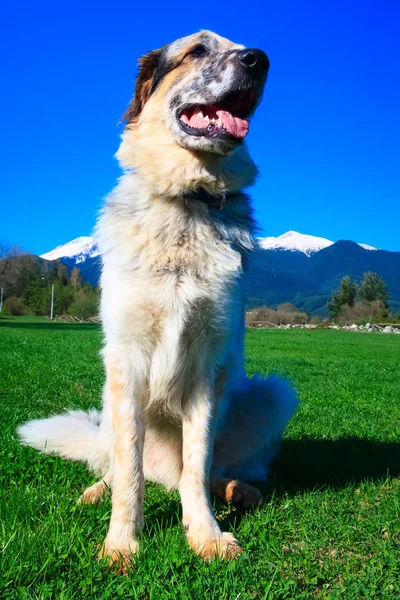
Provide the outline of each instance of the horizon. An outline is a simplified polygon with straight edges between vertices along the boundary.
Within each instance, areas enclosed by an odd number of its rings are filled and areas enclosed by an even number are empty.
[[[375,247],[365,243],[352,240],[331,240],[291,230],[277,236],[254,237],[260,243],[259,248],[265,250],[276,250],[274,249],[293,251],[299,251],[304,253],[308,256],[336,243],[341,242],[350,242],[355,244],[368,251],[373,251],[398,252]],[[83,253],[91,257],[99,255],[95,236],[78,236],[78,237],[61,244],[37,256],[48,261],[71,257],[71,258],[79,256]],[[289,244],[284,244],[281,246],[265,245],[261,242],[266,242],[287,241],[289,235]],[[66,254],[60,254],[56,252],[61,249],[65,249]],[[309,242],[309,246],[304,245],[305,240]]]
[[[330,240],[326,238],[319,236],[307,233],[300,232],[292,230],[289,230],[275,236],[255,236],[255,239],[260,240],[264,240],[269,239],[278,240],[284,236],[288,234],[292,234],[324,240],[332,244],[342,241],[349,241],[354,243],[362,247],[369,246],[371,247],[363,249],[384,250],[382,251],[399,252],[396,250],[387,250],[386,248],[382,248],[374,247],[366,242],[362,242],[351,239],[344,239]],[[47,250],[37,255],[40,257],[44,257],[44,255],[48,254],[60,248],[68,245],[79,240],[87,240],[86,243],[87,245],[96,240],[94,235],[83,235],[76,238],[67,241]]]
[[[171,7],[161,6],[151,16],[151,25],[146,32],[143,26],[150,18],[145,6],[135,7],[134,15],[130,4],[121,1],[112,7],[81,5],[72,1],[66,8],[46,1],[35,7],[25,1],[9,9],[9,22],[5,23],[2,40],[6,62],[1,111],[3,142],[1,150],[3,199],[0,239],[40,255],[76,238],[91,234],[102,199],[112,189],[121,172],[114,157],[122,127],[115,127],[133,92],[137,58],[147,51],[205,27],[244,45],[263,47],[272,62],[263,102],[250,125],[249,149],[262,174],[250,192],[261,228],[260,237],[277,237],[291,230],[335,241],[350,240],[390,251],[400,251],[397,220],[400,215],[400,171],[398,167],[400,130],[400,43],[397,35],[400,7],[384,1],[379,7],[353,2],[322,6],[316,2],[300,5],[292,0],[284,3],[270,2],[254,6],[257,19],[237,19],[243,11],[239,2],[232,1],[211,18],[199,17],[195,7],[186,7],[185,19],[175,18]]]

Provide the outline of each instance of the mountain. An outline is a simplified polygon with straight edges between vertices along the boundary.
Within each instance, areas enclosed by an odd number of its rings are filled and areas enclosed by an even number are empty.
[[[78,263],[75,261],[75,257],[64,257],[59,260],[69,268],[70,272],[73,268],[73,267],[78,266],[80,274],[84,281],[88,281],[92,286],[97,287],[99,283],[101,267],[101,262],[100,255],[97,251],[97,253]]]
[[[327,239],[299,233],[294,231],[289,231],[277,237],[272,237],[259,238],[259,247],[265,250],[285,250],[302,252],[308,256],[334,243]]]
[[[258,242],[261,248],[267,250],[279,250],[298,251],[310,256],[314,253],[334,244],[334,242],[325,238],[303,234],[293,231],[289,231],[277,237],[271,237],[259,238]],[[357,244],[367,250],[377,250],[373,247],[366,244]]]
[[[81,236],[65,244],[58,246],[53,250],[39,256],[42,258],[49,261],[61,258],[68,258],[73,260],[75,264],[81,263],[85,261],[89,258],[95,257],[99,255],[99,252],[94,238],[89,236]]]
[[[347,274],[354,280],[361,281],[365,272],[370,271],[378,273],[386,282],[390,296],[391,310],[400,311],[400,252],[390,252],[350,241],[333,242],[323,238],[290,231],[278,237],[259,238],[259,249],[254,252],[245,280],[245,290],[248,308],[263,305],[275,306],[283,302],[291,302],[301,309],[314,314],[326,314],[326,303],[331,297],[332,290],[338,288],[342,277]],[[101,262],[94,238],[87,236],[78,238],[41,256],[41,258],[58,258],[71,269],[77,264],[83,278],[94,285],[98,285]]]
[[[268,250],[285,250],[293,252],[301,252],[306,255],[309,256],[335,243],[325,238],[300,233],[293,231],[289,231],[277,237],[272,236],[263,238],[258,238],[258,243],[261,249]],[[61,258],[69,259],[75,264],[81,263],[85,261],[89,258],[93,258],[99,256],[99,252],[94,237],[88,236],[81,236],[44,254],[39,256],[46,260],[53,260]],[[375,247],[365,244],[357,244],[367,250],[377,250]]]
[[[277,250],[259,250],[254,253],[245,281],[245,289],[248,306],[253,307],[268,304],[273,306],[283,302],[291,302],[301,309],[313,314],[318,313],[323,314],[326,309],[326,303],[331,297],[332,290],[338,288],[342,277],[348,275],[354,280],[360,283],[365,272],[370,271],[378,273],[385,281],[389,292],[392,309],[397,312],[400,308],[400,252],[390,252],[378,249],[368,250],[359,244],[349,241],[339,241],[309,255],[299,251]]]
[[[40,256],[40,258],[49,261],[60,259],[71,271],[73,267],[78,266],[80,273],[84,280],[89,281],[92,285],[97,286],[99,282],[99,278],[101,266],[100,254],[94,237],[88,236],[81,236],[69,242],[59,246],[52,250]]]

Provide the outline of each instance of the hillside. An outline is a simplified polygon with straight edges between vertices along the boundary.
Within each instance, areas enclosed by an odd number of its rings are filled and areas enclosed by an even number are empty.
[[[382,250],[368,250],[351,241],[339,241],[307,256],[302,252],[279,250],[258,250],[255,254],[246,278],[246,296],[250,307],[265,304],[276,305],[282,302],[291,302],[301,309],[312,313],[324,313],[326,302],[330,299],[332,290],[338,288],[341,278],[346,275],[357,281],[361,281],[364,273],[370,271],[378,273],[387,283],[392,309],[396,311],[400,309],[400,252],[390,252]]]
[[[249,308],[267,304],[273,307],[283,302],[291,302],[301,309],[313,314],[326,314],[326,302],[330,299],[332,290],[338,288],[341,278],[348,274],[353,280],[360,281],[366,271],[377,272],[386,281],[390,296],[390,303],[394,312],[400,310],[400,252],[390,252],[350,241],[341,241],[333,242],[328,239],[290,231],[278,237],[259,238],[259,249],[253,255],[245,281],[245,292]],[[82,277],[93,285],[98,286],[101,262],[94,238],[85,235],[42,255],[42,259],[49,258],[61,260],[70,270],[76,265],[80,270]]]

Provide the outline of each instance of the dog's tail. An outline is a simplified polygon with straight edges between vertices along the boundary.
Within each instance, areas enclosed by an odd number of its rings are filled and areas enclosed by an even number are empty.
[[[23,444],[31,446],[44,453],[52,453],[70,460],[83,462],[100,475],[104,475],[107,470],[109,461],[109,453],[105,436],[101,429],[101,415],[95,409],[87,412],[77,410],[48,418],[29,421],[18,428],[17,432]]]
[[[266,377],[256,375],[250,379],[245,377],[241,378],[231,396],[228,409],[223,418],[217,425],[217,434],[214,452],[214,459],[213,468],[225,472],[225,476],[231,476],[249,481],[266,480],[269,472],[269,465],[279,449],[283,433],[298,404],[298,399],[295,392],[287,380],[274,375]]]

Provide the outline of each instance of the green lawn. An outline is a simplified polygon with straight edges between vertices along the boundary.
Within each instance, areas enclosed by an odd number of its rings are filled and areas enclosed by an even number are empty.
[[[250,599],[311,598],[400,599],[400,336],[330,331],[249,331],[247,337],[247,372],[280,372],[292,378],[302,402],[289,427],[269,486],[264,489],[267,505],[248,514],[216,504],[215,509],[223,528],[233,530],[245,549],[239,560],[231,563],[216,562],[206,566],[187,549],[180,521],[179,495],[165,492],[159,486],[147,484],[145,503],[146,525],[141,554],[130,577],[113,576],[95,559],[107,529],[111,509],[109,498],[103,505],[78,507],[75,502],[84,488],[96,481],[83,466],[36,453],[33,449],[19,446],[15,433],[16,426],[27,419],[56,413],[68,408],[98,407],[103,375],[98,353],[102,337],[97,325],[53,323],[38,319],[0,319],[1,472],[0,476],[0,598],[59,599],[103,598]]]

